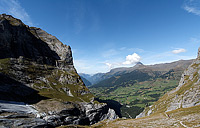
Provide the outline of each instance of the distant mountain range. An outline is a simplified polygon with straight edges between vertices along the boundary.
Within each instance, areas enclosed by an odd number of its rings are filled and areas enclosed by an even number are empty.
[[[79,76],[80,74],[81,78],[84,78],[83,80],[84,82],[84,79],[85,79],[91,83],[91,85],[97,83],[102,80],[103,80],[102,76],[106,73],[99,73],[92,75],[83,73],[79,73]],[[86,84],[85,82],[86,86],[88,86],[87,82]]]
[[[141,62],[132,67],[128,68],[119,68],[113,69],[109,72],[103,74],[95,80],[99,81],[94,84],[89,86],[90,91],[94,93],[96,97],[97,97],[101,100],[113,100],[118,102],[122,105],[121,110],[122,117],[130,118],[134,118],[138,114],[145,108],[145,106],[153,104],[154,102],[158,100],[160,96],[164,95],[168,91],[169,91],[177,86],[183,72],[192,62],[194,60],[180,60],[175,62],[159,64],[151,65],[143,65]]]
[[[92,75],[83,73],[79,73],[79,74],[81,77],[81,78],[85,79],[90,82],[92,86],[93,85],[97,84],[102,81],[106,79],[110,78],[114,76],[118,76],[124,74],[129,73],[137,69],[149,69],[153,71],[158,71],[165,72],[170,70],[171,69],[183,70],[183,69],[187,68],[187,66],[193,61],[191,60],[181,60],[177,61],[169,63],[164,63],[152,65],[144,65],[140,62],[138,62],[135,66],[131,67],[124,67],[111,69],[109,72],[105,73],[99,73]],[[88,86],[88,82],[84,83]]]
[[[79,74],[81,77],[82,79],[83,77],[83,81],[85,80],[84,84],[85,82],[86,86],[91,86],[87,84],[89,82],[87,82],[88,80],[91,84],[92,85],[96,84],[101,81],[111,77],[117,75],[132,71],[132,70],[137,68],[138,66],[143,65],[141,62],[139,62],[133,67],[135,68],[130,68],[124,67],[112,69],[108,72],[106,73],[97,73],[92,75],[83,73],[79,73]]]

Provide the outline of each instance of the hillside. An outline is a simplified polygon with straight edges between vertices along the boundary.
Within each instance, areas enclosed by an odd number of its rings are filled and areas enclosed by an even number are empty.
[[[200,103],[199,105],[200,97],[199,91],[200,89],[200,85],[199,80],[200,72],[199,74],[200,68],[200,48],[199,48],[197,57],[192,63],[183,73],[178,86],[171,91],[168,92],[163,96],[156,102],[151,106],[145,108],[145,109],[141,114],[137,116],[137,119],[128,119],[126,120],[122,119],[118,119],[110,122],[108,121],[103,121],[99,123],[92,126],[90,127],[92,128],[96,127],[103,128],[116,128],[120,127],[129,128],[147,128],[145,127],[154,128],[161,128],[159,127],[168,128],[193,128],[200,127]]]
[[[184,72],[181,77],[179,84],[176,88],[171,91],[167,93],[162,97],[152,106],[146,108],[138,117],[141,117],[149,115],[154,113],[167,112],[181,108],[194,107],[192,106],[200,105],[200,91],[199,93],[200,85],[199,81],[200,77],[200,54],[200,48],[198,51],[198,55],[197,57],[192,63]]]
[[[88,86],[92,85],[92,83],[85,78],[81,76],[81,78],[85,85]]]
[[[137,69],[144,69],[148,68],[153,70],[154,71],[170,71],[168,70],[175,68],[173,69],[184,68],[184,69],[192,62],[185,60],[178,60],[180,61],[176,61],[171,63],[164,63],[152,65],[144,65],[140,62],[136,63],[136,65],[132,67],[123,67],[111,69],[109,72],[105,73],[99,73],[92,75],[81,73],[78,74],[82,77],[83,77],[92,83],[92,85],[98,84],[100,82],[104,80],[108,79],[112,77],[121,75],[132,72],[133,71]]]
[[[187,108],[183,108],[181,109],[170,111],[171,112],[153,114],[149,116],[136,119],[117,119],[113,121],[107,121],[109,120],[102,121],[98,123],[91,126],[73,126],[69,127],[63,126],[58,128],[123,128],[121,127],[126,128],[199,128],[200,126],[199,119],[200,121],[200,105],[192,107]]]
[[[167,92],[176,87],[177,87],[179,81],[182,73],[188,65],[192,63],[193,60],[182,60],[174,62],[164,64],[148,65],[137,65],[131,68],[130,69],[129,67],[130,71],[126,70],[129,68],[124,68],[123,73],[122,74],[122,69],[120,69],[120,75],[117,75],[104,80],[96,84],[89,87],[89,88],[95,95],[97,97],[102,100],[113,100],[117,101],[122,105],[121,110],[122,116],[128,118],[135,118],[135,116],[139,114],[145,107],[146,106],[151,105]],[[115,69],[118,70],[119,72],[119,69]],[[127,73],[124,72],[129,72]]]
[[[70,46],[65,45],[54,36],[51,35],[39,28],[26,26],[21,20],[15,18],[10,15],[2,14],[0,17],[0,127],[53,127],[62,125],[75,124],[89,125],[105,119],[113,119],[117,118],[116,113],[104,103],[99,103],[95,101],[93,95],[84,84],[80,77],[77,73],[75,67],[74,69],[72,54]]]
[[[123,120],[125,119],[120,119],[113,121],[109,122],[103,121],[90,127],[84,127],[87,128],[97,128],[95,127],[102,128],[122,128],[120,127],[127,128],[168,128],[199,128],[200,126],[200,121],[199,123],[200,117],[200,105],[196,106],[187,108],[183,108],[176,110],[171,111],[166,113],[161,113],[153,114],[149,116],[141,118],[135,119],[131,119]]]

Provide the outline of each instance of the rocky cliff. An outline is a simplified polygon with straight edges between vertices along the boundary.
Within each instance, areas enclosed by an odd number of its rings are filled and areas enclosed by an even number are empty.
[[[167,93],[162,97],[153,105],[146,108],[141,114],[137,116],[138,118],[141,117],[148,116],[154,113],[167,112],[181,108],[186,108],[195,106],[200,105],[200,48],[199,48],[197,57],[187,69],[183,73],[178,86],[173,90]]]
[[[73,65],[73,60],[70,46],[66,46],[55,37],[49,34],[40,28],[30,27],[26,25],[20,20],[6,14],[2,14],[0,17],[0,126],[9,127],[27,127],[31,126],[52,127],[68,124],[92,124],[104,119],[113,119],[117,118],[114,111],[108,108],[107,104],[101,104],[94,101],[94,97],[84,84]],[[30,107],[25,104],[32,104],[31,108],[33,111],[29,112],[22,110],[25,109],[30,110]],[[16,105],[16,109],[9,106]]]

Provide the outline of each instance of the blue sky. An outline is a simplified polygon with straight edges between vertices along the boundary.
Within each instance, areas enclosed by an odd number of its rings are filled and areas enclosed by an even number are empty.
[[[39,27],[58,38],[63,43],[72,47],[74,62],[76,68],[80,74],[80,72],[92,74],[99,72],[108,72],[111,68],[122,67],[128,67],[133,66],[136,62],[140,61],[145,64],[152,64],[170,62],[182,59],[190,59],[195,58],[197,54],[197,50],[200,45],[200,0],[0,0],[0,13],[5,13],[10,14],[17,18],[21,19],[24,23],[33,26]]]

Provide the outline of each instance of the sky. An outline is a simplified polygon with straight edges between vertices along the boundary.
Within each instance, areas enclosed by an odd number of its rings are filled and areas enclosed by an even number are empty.
[[[200,0],[0,0],[0,13],[5,13],[21,19],[26,25],[38,27],[57,37],[62,42],[67,45],[70,45],[72,49],[74,63],[75,67],[79,73],[83,73],[92,74],[102,72],[107,72],[111,69],[119,67],[129,67],[133,66],[139,61],[146,65],[153,64],[170,62],[182,59],[186,60],[196,58],[198,48],[200,45]]]

